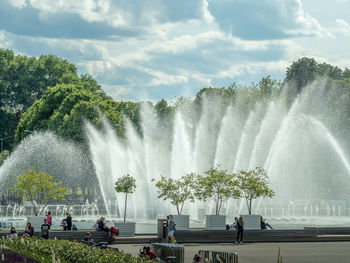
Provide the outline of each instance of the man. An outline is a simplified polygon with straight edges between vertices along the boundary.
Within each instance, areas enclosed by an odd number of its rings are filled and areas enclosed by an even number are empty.
[[[47,239],[49,238],[50,226],[47,222],[47,219],[44,219],[44,223],[41,227],[41,237]]]
[[[109,230],[109,229],[106,225],[104,221],[106,219],[102,216],[98,222],[97,225],[97,230],[100,231],[104,231],[108,232]]]
[[[174,236],[174,233],[176,229],[176,225],[173,219],[173,217],[174,216],[170,215],[168,217],[167,215],[168,223],[168,228],[167,226],[168,232],[166,237],[166,241],[165,241],[167,244],[169,237],[171,241],[174,245],[176,242],[176,240]]]

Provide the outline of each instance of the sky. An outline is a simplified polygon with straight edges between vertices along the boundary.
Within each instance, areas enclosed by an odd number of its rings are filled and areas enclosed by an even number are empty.
[[[118,100],[159,100],[163,98],[171,100],[181,96],[192,96],[201,89],[209,86],[218,87],[229,86],[234,82],[248,85],[268,75],[279,80],[283,80],[287,68],[291,63],[304,56],[315,58],[319,62],[325,62],[344,68],[350,68],[350,0],[0,0],[0,48],[12,49],[16,54],[38,56],[45,54],[52,54],[68,60],[76,65],[80,74],[91,74],[109,95]]]

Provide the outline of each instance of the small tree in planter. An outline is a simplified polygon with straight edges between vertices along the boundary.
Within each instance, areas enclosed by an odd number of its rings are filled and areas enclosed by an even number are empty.
[[[39,210],[36,209],[35,205],[35,201],[39,204],[43,204],[48,202],[52,199],[57,200],[64,200],[64,196],[68,194],[68,188],[61,186],[62,182],[53,182],[53,176],[47,173],[43,172],[36,172],[34,168],[30,168],[32,169],[26,170],[24,174],[18,176],[15,186],[10,188],[12,190],[17,194],[23,197],[23,199],[31,201],[34,210],[35,216],[38,216]]]
[[[206,201],[207,199],[211,199],[215,201],[215,207],[216,215],[219,215],[221,209],[222,203],[226,200],[230,198],[240,198],[240,192],[238,188],[238,183],[236,179],[234,174],[230,174],[225,170],[219,170],[218,167],[214,167],[205,172],[204,175],[196,175],[195,191],[194,196],[202,201]]]
[[[252,205],[252,200],[262,196],[264,198],[269,197],[273,197],[275,193],[269,186],[269,182],[268,177],[266,172],[263,168],[259,166],[253,169],[246,171],[240,170],[237,175],[239,186],[241,193],[241,197],[243,197],[246,201],[247,206],[249,215],[251,215]]]
[[[188,201],[194,202],[193,186],[193,182],[196,175],[192,173],[184,176],[177,180],[172,178],[168,178],[163,175],[155,184],[158,190],[158,198],[162,198],[164,200],[170,200],[170,203],[176,207],[178,215],[181,215],[185,201],[190,200]],[[152,179],[152,182],[156,180]]]
[[[131,194],[135,192],[136,188],[136,181],[133,177],[128,174],[118,179],[115,183],[115,191],[119,193],[124,193],[125,195],[125,200],[124,219],[124,223],[126,220],[127,202],[127,198],[128,194]]]

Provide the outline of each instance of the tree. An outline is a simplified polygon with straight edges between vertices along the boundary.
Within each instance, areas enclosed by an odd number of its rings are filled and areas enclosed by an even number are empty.
[[[169,178],[163,176],[154,184],[158,189],[158,198],[162,198],[164,200],[170,200],[171,204],[175,206],[177,210],[178,215],[181,215],[185,201],[190,200],[188,201],[194,202],[193,185],[195,174],[191,173],[181,177],[181,179],[177,179]],[[155,182],[155,179],[151,180]]]
[[[68,194],[68,188],[61,186],[62,182],[53,182],[53,176],[48,174],[44,172],[36,172],[34,168],[26,170],[24,174],[18,176],[15,186],[10,189],[15,191],[14,192],[23,197],[24,200],[28,200],[32,203],[36,217],[39,211],[35,208],[35,201],[39,204],[43,204],[48,202],[53,199],[56,200],[65,200],[64,196]]]
[[[222,204],[224,201],[230,198],[240,198],[240,192],[238,188],[238,183],[236,179],[234,174],[230,174],[225,170],[219,170],[218,167],[214,167],[205,172],[204,175],[197,174],[196,179],[196,183],[194,184],[195,194],[194,192],[195,197],[202,201],[206,201],[207,199],[211,199],[215,201],[215,207],[216,215],[219,215]]]
[[[265,198],[266,197],[270,197],[270,198],[274,196],[274,191],[269,187],[269,183],[267,174],[264,169],[260,167],[256,167],[255,169],[251,169],[247,171],[242,171],[244,170],[239,171],[237,175],[239,187],[241,193],[241,197],[243,197],[246,201],[247,206],[249,215],[251,215],[252,204],[252,200],[261,197]]]
[[[125,199],[124,218],[124,223],[126,220],[127,200],[128,193],[129,194],[131,194],[135,192],[136,188],[136,181],[133,177],[128,174],[118,179],[115,183],[115,191],[118,193],[124,193],[125,195]]]

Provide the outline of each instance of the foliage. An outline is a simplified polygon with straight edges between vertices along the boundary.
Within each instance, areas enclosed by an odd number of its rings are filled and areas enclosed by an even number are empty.
[[[185,201],[190,200],[188,201],[194,202],[193,183],[194,185],[195,174],[191,173],[183,176],[179,179],[168,178],[163,176],[154,184],[158,189],[158,198],[162,198],[164,200],[170,200],[171,204],[175,206],[177,210],[178,215],[181,215]],[[155,179],[151,180],[155,182]]]
[[[129,102],[116,102],[102,92],[96,92],[94,84],[84,83],[74,85],[61,84],[54,87],[50,87],[40,100],[37,101],[23,114],[18,126],[15,137],[15,141],[18,142],[25,136],[24,130],[52,130],[64,137],[80,142],[84,142],[85,138],[84,127],[84,120],[88,120],[97,127],[101,127],[103,119],[101,113],[108,119],[112,126],[117,126],[117,132],[123,136],[123,114],[130,114],[134,120],[137,113],[137,104]]]
[[[153,262],[144,258],[137,258],[127,254],[110,249],[101,249],[97,247],[88,246],[83,243],[73,242],[65,240],[43,239],[38,239],[33,237],[24,239],[20,238],[4,239],[0,239],[0,244],[11,250],[21,254],[24,254],[33,258],[41,262],[47,263],[52,262],[52,254],[54,254],[56,259],[60,259],[62,263],[123,263],[128,262],[130,263]]]
[[[240,170],[237,175],[238,181],[238,186],[241,192],[241,197],[245,198],[249,214],[251,214],[252,200],[261,197],[265,198],[266,197],[273,197],[274,191],[269,187],[269,183],[267,174],[264,169],[260,167],[255,167],[257,168],[246,171]]]
[[[125,195],[125,200],[124,219],[124,223],[126,220],[127,200],[127,195],[130,194],[134,193],[136,189],[136,181],[133,177],[128,174],[124,176],[119,178],[115,183],[115,191],[118,193],[124,193]]]
[[[2,152],[0,150],[0,165],[2,165],[2,164],[9,155],[9,151],[5,150]]]
[[[234,174],[230,174],[225,170],[219,170],[218,167],[214,167],[205,172],[204,175],[198,174],[196,177],[196,183],[194,184],[195,194],[194,192],[195,197],[202,201],[206,201],[207,199],[211,199],[215,201],[216,210],[216,215],[219,215],[220,211],[223,201],[224,201],[230,198],[240,198],[240,192],[238,188],[238,183],[236,179]]]
[[[31,201],[35,211],[36,216],[38,213],[34,204],[35,200],[38,204],[42,204],[46,203],[52,199],[57,200],[64,200],[64,196],[67,195],[68,191],[67,187],[62,187],[62,182],[54,182],[52,176],[44,172],[36,172],[33,168],[28,170],[23,174],[18,176],[15,186],[11,188],[13,190],[25,200]]]

